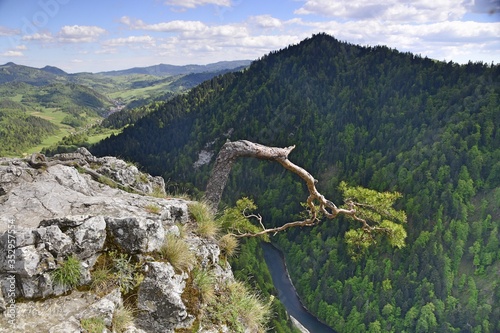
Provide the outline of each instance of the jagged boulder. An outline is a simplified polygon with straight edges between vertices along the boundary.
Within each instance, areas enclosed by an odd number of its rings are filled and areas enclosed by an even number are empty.
[[[125,252],[130,254],[145,253],[158,250],[162,245],[165,238],[165,230],[162,224],[159,220],[132,217],[124,218],[116,218],[108,217],[106,220],[111,237],[116,245],[117,245]]]
[[[153,262],[148,263],[147,276],[140,286],[138,292],[138,301],[137,305],[140,312],[137,318],[138,326],[148,332],[172,332],[176,328],[191,326],[194,318],[188,315],[186,308],[181,297],[185,287],[185,279],[188,277],[186,273],[177,274],[174,269],[169,263]]]

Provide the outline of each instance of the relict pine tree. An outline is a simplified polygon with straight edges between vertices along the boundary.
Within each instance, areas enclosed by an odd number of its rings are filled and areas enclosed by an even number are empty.
[[[259,217],[259,230],[241,231],[234,234],[235,237],[257,237],[280,232],[292,227],[309,227],[319,224],[323,219],[332,220],[340,216],[344,216],[356,222],[355,227],[346,232],[345,237],[351,256],[356,259],[371,245],[376,243],[378,236],[384,236],[393,247],[402,248],[405,244],[406,232],[404,228],[406,221],[405,211],[397,210],[393,207],[396,200],[402,196],[397,192],[380,192],[360,187],[352,187],[341,181],[339,186],[344,198],[344,205],[338,206],[324,197],[316,188],[317,180],[307,171],[289,160],[288,156],[296,146],[283,148],[267,146],[245,140],[233,141],[228,141],[222,147],[217,157],[206,189],[205,198],[215,211],[218,207],[222,194],[227,182],[233,163],[240,157],[250,157],[277,162],[285,168],[299,176],[306,184],[309,194],[306,201],[307,217],[299,221],[288,222],[281,226],[272,228],[266,228]]]

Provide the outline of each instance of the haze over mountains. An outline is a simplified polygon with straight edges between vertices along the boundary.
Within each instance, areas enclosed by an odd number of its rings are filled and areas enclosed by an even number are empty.
[[[118,153],[123,157],[137,162],[151,173],[163,176],[170,188],[194,192],[203,191],[216,153],[226,140],[246,139],[272,146],[297,146],[289,158],[315,175],[320,190],[335,201],[339,198],[338,185],[341,180],[382,191],[400,191],[404,196],[398,205],[408,213],[408,246],[398,252],[381,243],[359,262],[350,260],[343,239],[347,222],[341,220],[322,224],[312,229],[293,230],[275,239],[285,251],[294,284],[308,308],[339,332],[500,332],[500,287],[497,274],[500,264],[500,66],[481,63],[458,64],[437,61],[383,47],[363,47],[342,42],[321,33],[300,43],[266,55],[242,72],[229,73],[205,82],[185,94],[161,105],[121,133],[99,143],[91,150],[98,155]],[[266,225],[277,225],[297,219],[307,192],[299,180],[271,163],[247,160],[236,163],[225,194],[225,204],[232,205],[238,197],[249,196],[254,199]],[[245,255],[237,267],[258,266]]]

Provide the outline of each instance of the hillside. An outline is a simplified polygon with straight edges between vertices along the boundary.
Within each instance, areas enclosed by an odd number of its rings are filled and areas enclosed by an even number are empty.
[[[408,246],[397,252],[381,244],[357,263],[349,258],[343,238],[346,228],[342,220],[312,228],[291,231],[275,240],[285,252],[295,284],[307,307],[339,332],[432,332],[499,331],[500,289],[497,278],[500,267],[500,102],[500,67],[479,63],[463,65],[435,61],[384,47],[362,47],[341,42],[321,33],[298,44],[262,57],[242,73],[231,73],[203,83],[183,96],[175,98],[127,129],[94,147],[93,152],[98,155],[115,153],[139,163],[151,173],[163,176],[169,188],[196,192],[204,189],[213,158],[207,164],[199,156],[213,156],[226,140],[245,139],[272,146],[297,146],[290,158],[317,177],[319,189],[330,198],[339,198],[338,185],[341,180],[379,190],[396,190],[404,195],[399,204],[408,214]],[[270,163],[247,161],[236,163],[225,194],[225,203],[233,203],[239,196],[253,197],[266,224],[281,224],[294,219],[301,210],[299,202],[304,201],[306,192],[299,180]]]
[[[18,154],[34,146],[40,145],[44,139],[51,136],[56,137],[62,133],[72,132],[79,128],[90,125],[103,117],[107,113],[111,103],[108,98],[85,86],[74,84],[53,83],[40,86],[36,86],[25,83],[5,83],[0,85],[0,156]]]
[[[180,66],[165,64],[143,67],[136,67],[124,70],[100,72],[99,74],[113,76],[118,76],[134,74],[144,74],[158,76],[170,76],[192,74],[206,73],[222,71],[228,69],[233,70],[239,68],[247,67],[251,62],[247,60],[242,60],[240,61],[225,61],[204,65],[198,65],[194,64],[190,65],[180,65]]]
[[[10,107],[0,109],[4,119],[0,124],[0,137],[5,138],[0,145],[0,155],[18,155],[27,151],[40,151],[42,148],[76,140],[67,138],[77,132],[83,138],[94,135],[94,142],[113,132],[107,129],[95,129],[89,134],[88,129],[110,114],[114,114],[110,121],[112,125],[103,124],[116,129],[125,126],[146,114],[149,109],[140,107],[155,101],[165,101],[178,94],[186,91],[206,80],[233,70],[240,70],[250,61],[235,61],[218,63],[201,66],[194,65],[184,66],[162,65],[103,73],[81,73],[69,74],[56,67],[48,66],[39,69],[15,64],[11,62],[0,66],[0,102]],[[47,124],[51,123],[50,131]]]

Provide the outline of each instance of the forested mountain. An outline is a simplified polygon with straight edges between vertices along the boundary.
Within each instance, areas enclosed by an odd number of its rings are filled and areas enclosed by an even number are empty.
[[[393,250],[381,243],[358,262],[349,258],[343,238],[348,222],[341,220],[328,221],[313,228],[292,230],[274,239],[286,253],[291,274],[299,293],[310,310],[340,332],[500,332],[500,233],[500,66],[480,63],[461,65],[436,61],[380,46],[363,47],[341,42],[326,34],[318,34],[298,44],[267,55],[256,61],[244,72],[227,74],[203,83],[185,95],[179,96],[164,104],[119,135],[110,137],[93,148],[93,153],[117,155],[138,162],[151,173],[164,176],[171,188],[204,190],[213,159],[206,165],[200,157],[216,153],[226,140],[245,139],[272,146],[298,145],[289,158],[306,169],[317,178],[320,191],[332,200],[339,199],[338,186],[341,180],[382,191],[398,191],[404,194],[398,205],[408,213],[408,245],[402,250]],[[306,190],[298,178],[271,163],[246,160],[236,163],[225,194],[225,202],[230,205],[240,196],[253,197],[266,224],[280,224],[293,220],[301,209],[300,202],[306,200]]]

